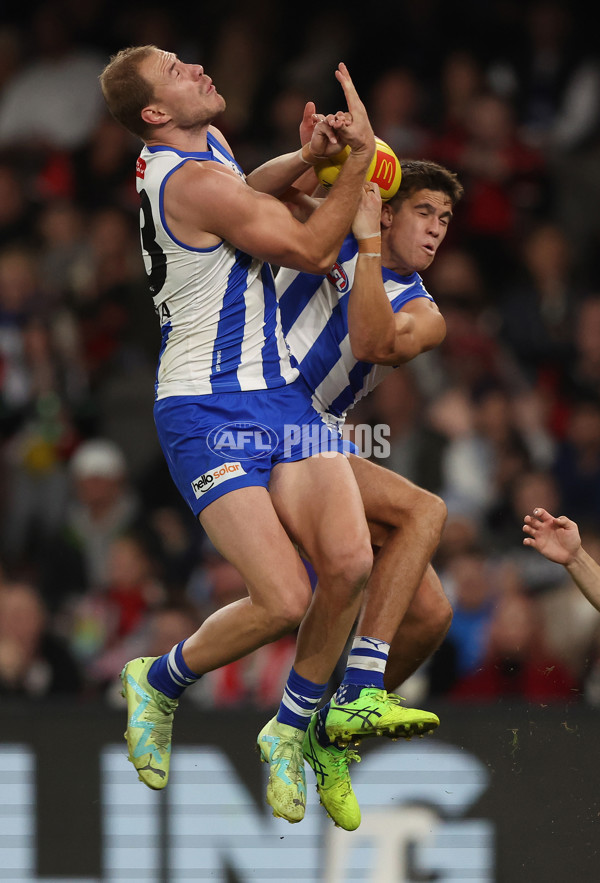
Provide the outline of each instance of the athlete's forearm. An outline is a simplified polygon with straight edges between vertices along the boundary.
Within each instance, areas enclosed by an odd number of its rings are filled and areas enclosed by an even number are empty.
[[[295,219],[305,222],[311,215],[320,203],[320,200],[315,199],[303,192],[296,189],[295,185],[283,192],[279,198],[287,207]]]
[[[321,266],[316,272],[327,273],[337,258],[341,245],[350,228],[361,199],[364,182],[371,158],[371,153],[352,151],[343,165],[339,175],[328,196],[318,207],[304,225],[309,244],[308,250],[313,260]]]
[[[565,567],[573,580],[581,591],[594,607],[600,611],[600,566],[581,546],[571,560]]]
[[[312,155],[305,148],[273,158],[260,166],[247,176],[247,183],[255,190],[277,196],[283,193],[306,172],[312,164]]]
[[[394,313],[383,284],[381,265],[381,235],[374,235],[360,240],[353,284],[348,303],[348,321],[349,337],[353,355],[361,361],[373,361],[381,353],[392,354],[396,337]]]
[[[326,273],[335,261],[345,237],[348,233],[361,197],[361,187],[364,182],[369,163],[366,153],[351,154],[344,164],[336,182],[326,199],[316,206],[314,212],[304,212],[305,228],[297,242],[307,263],[300,267],[308,272]],[[308,167],[306,160],[302,158],[302,150],[272,159],[247,176],[247,181],[254,190],[276,196],[285,196],[293,182],[295,187],[299,179],[305,178]],[[298,256],[291,251],[281,257],[279,264],[286,266],[298,267]],[[304,156],[311,156],[304,146]]]

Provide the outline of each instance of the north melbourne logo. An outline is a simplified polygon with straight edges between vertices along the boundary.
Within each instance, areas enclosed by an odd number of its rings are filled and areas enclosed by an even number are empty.
[[[235,477],[246,474],[240,462],[228,462],[201,475],[191,482],[192,488],[197,499],[223,482]]]

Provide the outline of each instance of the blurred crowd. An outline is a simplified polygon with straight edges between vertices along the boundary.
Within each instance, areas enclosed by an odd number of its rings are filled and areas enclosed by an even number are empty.
[[[239,575],[218,554],[179,499],[165,467],[151,416],[159,334],[140,254],[134,167],[140,144],[106,114],[96,77],[111,54],[126,45],[155,43],[205,67],[229,105],[220,124],[246,172],[276,154],[298,148],[298,126],[306,99],[325,112],[342,103],[333,72],[339,59],[347,61],[379,135],[403,158],[431,158],[457,172],[465,188],[448,236],[425,280],[448,322],[443,346],[395,372],[347,417],[352,425],[389,425],[391,453],[386,465],[442,496],[450,513],[435,563],[455,612],[449,635],[435,657],[406,686],[421,701],[440,696],[457,702],[511,700],[600,703],[600,616],[579,593],[561,568],[522,546],[522,519],[536,504],[579,521],[585,548],[600,561],[600,258],[600,57],[577,2],[400,2],[383,6],[366,36],[364,19],[339,9],[306,17],[273,0],[219,6],[56,0],[23,4],[3,0],[0,23],[0,697],[65,695],[114,698],[120,666],[135,655],[164,653],[193,631],[210,611],[246,594]],[[274,705],[293,658],[293,635],[202,679],[188,699],[207,706]]]

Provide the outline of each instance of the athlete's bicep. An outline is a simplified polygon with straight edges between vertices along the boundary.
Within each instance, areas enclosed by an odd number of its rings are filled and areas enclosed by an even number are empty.
[[[379,364],[391,365],[395,366],[403,364],[422,353],[440,344],[445,336],[445,322],[435,303],[424,297],[418,297],[408,302],[394,312],[395,338],[393,344],[393,351],[373,360]]]
[[[169,204],[177,206],[175,210],[185,219],[183,223],[192,227],[199,233],[203,231],[226,240],[236,247],[259,259],[304,270],[302,248],[310,234],[303,224],[293,218],[288,208],[277,199],[269,195],[255,191],[236,175],[211,163],[201,169],[191,170],[186,174],[185,166],[181,169],[169,195]]]
[[[438,345],[443,341],[446,333],[446,323],[436,303],[425,297],[417,297],[405,304],[395,316],[396,325],[399,331],[405,324],[401,314],[408,314],[414,318],[414,324],[411,332],[413,340],[413,345],[417,351],[415,355]]]

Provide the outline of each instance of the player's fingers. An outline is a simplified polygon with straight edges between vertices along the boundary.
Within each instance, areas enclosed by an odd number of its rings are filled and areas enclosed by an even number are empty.
[[[349,125],[352,121],[352,115],[347,112],[339,111],[334,115],[329,115],[328,120],[329,124],[334,128],[338,129],[344,126]]]
[[[353,91],[356,95],[356,90],[354,86],[353,82],[348,69],[344,62],[339,62],[336,74],[342,83],[344,85],[351,91]]]
[[[343,62],[340,62],[336,73],[336,77],[341,85],[347,100],[348,107],[351,111],[353,106],[362,106],[362,102],[359,97],[350,75],[346,66]]]
[[[331,144],[339,144],[338,138],[335,132],[331,126],[326,123],[316,125],[318,126],[315,129],[315,133],[320,136],[327,139]]]
[[[314,130],[316,134],[324,135],[328,135],[332,134],[333,130],[331,122],[331,117],[325,117],[321,116],[315,124]]]

